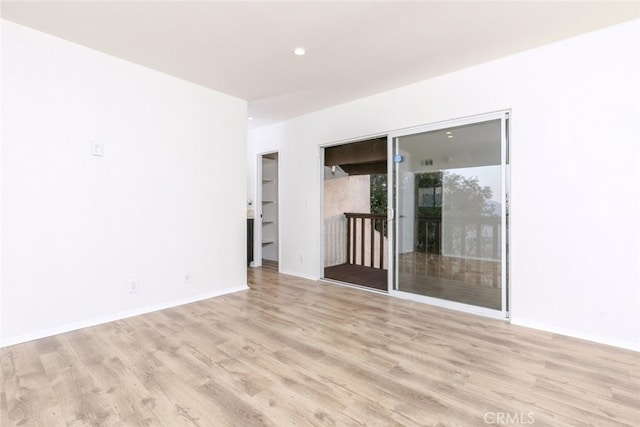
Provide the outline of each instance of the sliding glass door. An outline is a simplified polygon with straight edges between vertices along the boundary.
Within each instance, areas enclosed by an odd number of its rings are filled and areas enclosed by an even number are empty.
[[[477,311],[484,311],[507,316],[507,241],[506,236],[508,211],[507,200],[507,143],[508,113],[499,113],[395,134],[390,137],[393,171],[390,178],[391,198],[395,213],[392,278],[394,291],[428,299],[436,299],[446,305],[464,305]]]

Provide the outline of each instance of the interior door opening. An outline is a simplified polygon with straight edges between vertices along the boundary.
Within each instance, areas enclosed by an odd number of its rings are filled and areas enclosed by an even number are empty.
[[[278,181],[279,157],[277,152],[275,152],[261,155],[261,188],[260,213],[259,217],[261,230],[260,229],[261,241],[261,265],[277,268],[279,257],[279,190]]]

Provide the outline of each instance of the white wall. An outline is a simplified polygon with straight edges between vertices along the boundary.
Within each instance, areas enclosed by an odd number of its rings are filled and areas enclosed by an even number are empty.
[[[326,219],[337,215],[341,215],[346,212],[369,213],[371,209],[370,188],[370,175],[363,175],[347,176],[349,175],[338,178],[324,180],[324,218]]]
[[[640,21],[636,20],[394,90],[250,132],[248,159],[255,158],[254,152],[279,149],[281,156],[281,270],[306,277],[318,277],[320,225],[319,217],[318,146],[414,126],[505,109],[512,110],[511,149],[512,178],[511,237],[512,322],[597,341],[640,350],[640,151]],[[255,172],[249,171],[249,192],[255,192]]]
[[[246,102],[204,88],[2,20],[2,272],[1,277],[2,341],[5,345],[126,316],[246,288]],[[104,157],[90,155],[90,140],[104,143]],[[129,294],[129,279],[139,279],[140,292]],[[191,284],[185,284],[186,273],[191,275]]]
[[[3,181],[3,162],[2,158],[3,148],[3,141],[2,130],[4,130],[2,109],[4,96],[2,83],[3,79],[3,59],[2,50],[4,43],[3,41],[2,20],[0,20],[0,347],[2,347],[3,339],[3,306],[2,301],[4,300],[3,295],[2,279],[3,271],[2,267],[3,263],[2,249],[4,245],[3,245],[2,208],[3,199],[2,195]],[[2,6],[0,3],[0,9]]]
[[[337,178],[332,177],[328,179],[325,177],[323,187],[323,204],[324,208],[323,225],[323,232],[324,238],[323,242],[324,256],[323,268],[347,263],[347,238],[346,240],[348,222],[343,213],[370,213],[371,209],[370,188],[370,175],[344,175]],[[371,226],[369,220],[365,224],[365,260],[369,261],[371,252],[370,237]],[[360,233],[356,233],[357,242],[355,246],[357,256],[360,256]]]

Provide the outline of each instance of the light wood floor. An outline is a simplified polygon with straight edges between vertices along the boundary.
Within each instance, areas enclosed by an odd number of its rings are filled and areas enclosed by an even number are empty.
[[[10,347],[0,349],[0,425],[104,425],[291,426],[393,426],[470,426],[499,425],[497,419],[536,426],[639,426],[640,416],[640,354],[514,326],[503,322],[458,313],[362,291],[285,276],[269,267],[248,270],[251,290]]]

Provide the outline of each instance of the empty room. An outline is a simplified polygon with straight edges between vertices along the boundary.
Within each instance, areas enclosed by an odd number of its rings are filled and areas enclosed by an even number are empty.
[[[460,1],[1,1],[0,14],[0,426],[364,426],[481,426],[486,425],[593,426],[637,426],[640,422],[640,6],[637,1]]]

